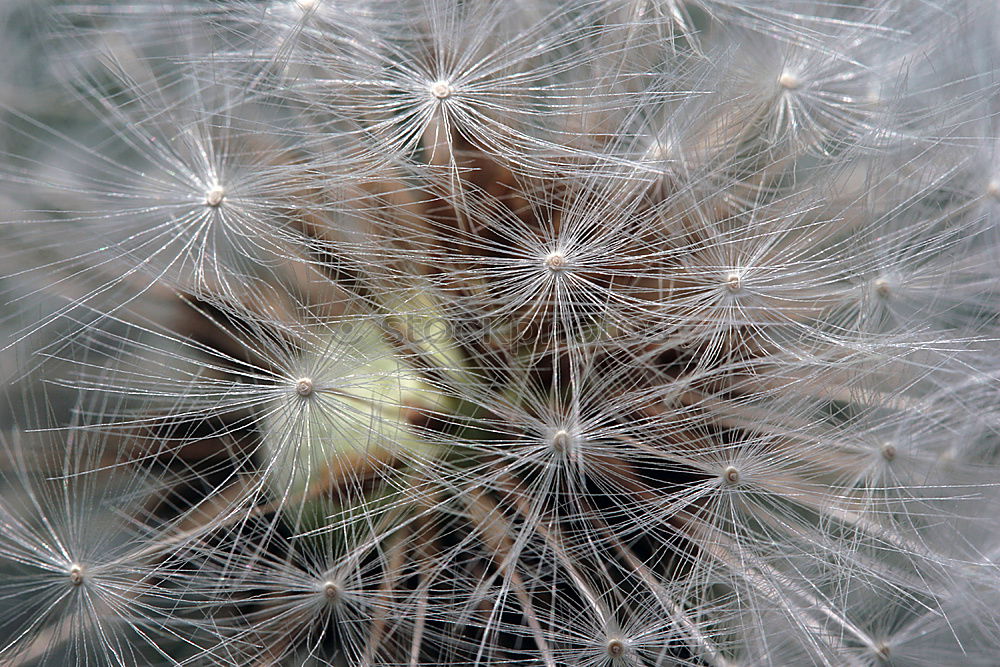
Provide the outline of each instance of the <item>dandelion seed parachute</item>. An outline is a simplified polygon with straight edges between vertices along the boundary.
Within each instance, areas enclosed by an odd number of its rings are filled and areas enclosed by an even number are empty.
[[[3,436],[0,517],[4,529],[0,539],[0,568],[5,574],[0,590],[0,657],[5,661],[43,665],[84,664],[128,665],[166,659],[163,643],[170,641],[178,657],[198,651],[199,634],[191,616],[185,630],[183,599],[173,577],[178,573],[168,550],[157,545],[157,540],[173,530],[174,524],[157,516],[157,505],[164,501],[164,479],[154,471],[141,446],[97,433],[9,433]]]

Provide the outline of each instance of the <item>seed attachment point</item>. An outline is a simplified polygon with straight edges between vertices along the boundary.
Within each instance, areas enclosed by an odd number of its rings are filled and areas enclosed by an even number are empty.
[[[674,153],[673,143],[666,139],[655,139],[649,145],[645,153],[645,157],[650,160],[657,161],[663,161],[671,159]]]
[[[225,189],[219,185],[215,185],[205,193],[205,205],[212,207],[217,207],[221,205],[225,197]]]
[[[73,586],[78,586],[82,584],[84,579],[82,566],[74,562],[68,569],[68,575],[70,582]]]
[[[891,292],[891,285],[887,279],[880,278],[874,281],[873,286],[876,294],[882,298],[886,298],[890,296]]]
[[[735,272],[731,272],[726,275],[724,282],[726,288],[732,293],[736,293],[742,290],[743,286],[741,275]]]
[[[325,598],[329,601],[335,601],[341,596],[341,590],[337,583],[330,581],[325,581],[322,587],[322,591]]]
[[[735,466],[729,466],[723,471],[722,480],[728,484],[734,485],[739,483],[741,479],[740,471]]]
[[[313,379],[306,377],[298,380],[295,386],[295,391],[299,396],[304,398],[312,395],[315,389]]]
[[[620,639],[614,638],[609,640],[606,647],[606,651],[608,656],[613,659],[622,657],[624,655],[626,647],[624,642]]]
[[[454,92],[453,86],[447,80],[441,80],[431,84],[429,88],[430,95],[439,100],[445,100],[452,96]]]
[[[988,197],[998,201],[1000,201],[1000,179],[992,179],[987,185],[986,190],[986,194]]]
[[[790,72],[784,71],[778,78],[778,84],[784,89],[789,91],[798,89],[802,83],[798,76]]]
[[[544,267],[550,271],[555,272],[568,268],[568,263],[564,254],[558,251],[554,251],[545,256],[543,263]]]
[[[897,454],[897,450],[895,446],[891,443],[887,443],[881,446],[881,454],[883,458],[887,461],[891,462],[896,458]]]
[[[551,446],[554,451],[560,454],[566,454],[571,450],[573,442],[572,436],[565,429],[561,429],[554,433],[551,439]]]

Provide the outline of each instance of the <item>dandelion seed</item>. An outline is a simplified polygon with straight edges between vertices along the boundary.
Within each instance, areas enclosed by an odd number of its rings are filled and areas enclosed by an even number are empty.
[[[145,653],[184,634],[188,637],[177,646],[195,646],[199,636],[195,624],[186,619],[171,568],[163,563],[170,553],[164,539],[172,524],[151,525],[143,507],[156,500],[164,479],[155,479],[148,467],[129,458],[141,456],[141,446],[120,443],[104,435],[76,431],[69,440],[60,442],[55,432],[30,441],[27,434],[0,436],[0,518],[5,528],[0,537],[0,565],[5,575],[0,587],[0,662],[21,661],[50,664],[56,654],[61,662],[118,665],[139,664]],[[175,609],[169,613],[160,603]]]
[[[723,472],[722,476],[725,482],[732,485],[738,484],[741,480],[741,473],[735,466],[728,466]]]
[[[551,441],[552,448],[556,453],[564,455],[570,453],[572,446],[572,437],[565,429],[561,429],[553,434]]]
[[[880,451],[882,456],[886,461],[891,462],[895,459],[897,455],[897,451],[896,446],[890,443],[886,443],[881,446]]]
[[[644,156],[650,160],[656,162],[671,160],[674,154],[674,148],[672,144],[669,140],[654,139],[646,150]]]
[[[215,185],[206,193],[205,202],[206,205],[212,207],[217,207],[221,205],[225,196],[225,189],[219,185]]]
[[[788,91],[792,91],[798,89],[802,84],[802,83],[798,76],[790,72],[785,71],[778,77],[778,82],[781,87]]]
[[[452,96],[455,92],[453,86],[447,81],[444,80],[435,82],[430,86],[429,91],[433,97],[439,100],[445,100]]]
[[[323,593],[326,598],[332,602],[336,602],[339,597],[340,597],[341,593],[340,587],[333,581],[328,581],[323,584]]]
[[[296,384],[295,390],[298,395],[304,398],[312,395],[314,388],[314,384],[311,378],[300,378]]]
[[[989,181],[986,188],[986,196],[995,200],[1000,200],[1000,180],[994,179]]]
[[[567,269],[569,266],[565,255],[558,251],[554,251],[545,256],[543,263],[548,270],[554,272]]]
[[[884,278],[877,278],[873,284],[874,288],[877,295],[882,298],[887,298],[890,296],[892,289],[890,282]]]
[[[619,658],[624,655],[626,648],[624,643],[621,639],[614,638],[609,640],[607,646],[607,652],[609,657],[613,659]]]

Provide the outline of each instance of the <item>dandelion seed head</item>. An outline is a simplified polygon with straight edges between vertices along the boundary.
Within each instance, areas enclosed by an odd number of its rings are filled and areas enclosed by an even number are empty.
[[[59,662],[69,614],[90,614],[83,664],[137,664],[125,638],[168,657],[179,644],[199,664],[674,664],[867,664],[905,661],[915,641],[946,657],[946,645],[994,656],[999,619],[988,609],[999,539],[986,520],[996,507],[996,364],[996,236],[983,207],[1000,200],[1000,178],[984,163],[995,158],[995,93],[959,38],[972,20],[935,25],[944,3],[923,2],[911,12],[888,12],[891,2],[525,2],[281,0],[263,9],[252,3],[95,3],[101,21],[60,21],[87,41],[109,24],[124,35],[87,46],[83,98],[108,119],[109,142],[71,140],[95,170],[62,180],[31,172],[62,153],[76,122],[60,128],[42,110],[28,130],[3,108],[0,129],[47,132],[36,157],[9,155],[5,178],[60,188],[29,200],[33,217],[105,234],[92,252],[48,241],[36,267],[50,293],[111,267],[115,281],[69,297],[95,314],[52,360],[83,369],[58,387],[125,399],[80,410],[89,424],[124,434],[104,456],[61,455],[30,473],[15,457],[0,467],[0,559],[27,566],[29,580],[9,600],[39,598],[34,611],[0,605],[14,660]],[[139,460],[144,483],[103,482]],[[86,530],[104,515],[117,532]]]

